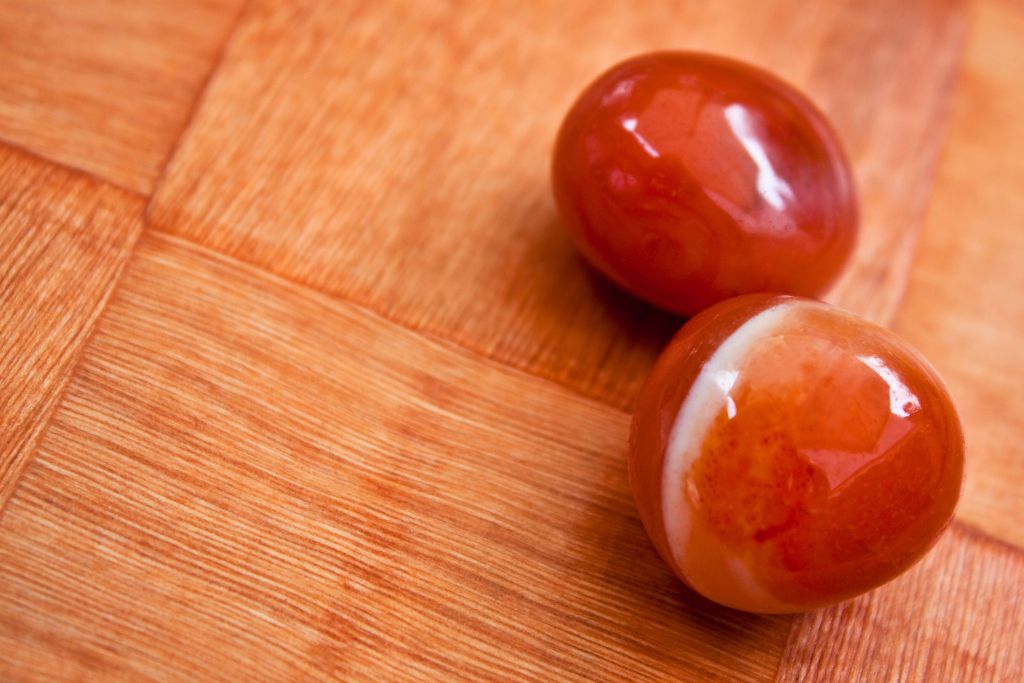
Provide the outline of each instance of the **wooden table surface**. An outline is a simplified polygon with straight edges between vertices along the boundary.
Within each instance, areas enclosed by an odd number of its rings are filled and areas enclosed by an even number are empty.
[[[1024,2],[1017,0],[666,1],[357,0],[0,0],[0,680],[651,680],[1024,681],[1024,391],[1024,353]],[[957,520],[923,563],[889,585],[845,604],[801,616],[748,616],[709,604],[675,582],[647,543],[630,498],[623,459],[632,397],[661,347],[681,322],[617,292],[581,263],[557,223],[546,177],[554,133],[574,94],[601,69],[625,56],[656,48],[708,49],[762,64],[803,88],[831,116],[854,161],[864,207],[864,231],[855,262],[830,299],[894,327],[926,353],[946,378],[965,419],[970,462]]]

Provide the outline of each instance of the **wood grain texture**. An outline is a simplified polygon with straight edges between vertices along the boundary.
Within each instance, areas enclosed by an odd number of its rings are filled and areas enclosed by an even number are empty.
[[[834,295],[840,303],[887,321],[901,297],[945,127],[949,95],[966,23],[966,0],[703,2],[525,2],[255,0],[244,16],[148,211],[158,231],[145,237],[97,326],[96,321],[138,231],[141,198],[18,152],[0,148],[0,507],[11,497],[0,519],[0,680],[364,680],[368,679],[731,680],[941,680],[1022,680],[1024,554],[968,527],[968,523],[1022,547],[1020,484],[1024,481],[1018,340],[1024,329],[1021,183],[1024,131],[1018,119],[1024,9],[1018,0],[976,0],[963,80],[909,292],[896,324],[943,371],[963,411],[969,439],[969,470],[961,519],[919,567],[874,594],[797,619],[745,616],[709,605],[673,581],[649,547],[628,496],[622,459],[630,398],[678,322],[615,291],[581,264],[553,215],[546,172],[555,128],[575,93],[604,66],[640,50],[683,47],[723,52],[764,65],[804,88],[833,118],[855,161],[867,223],[856,262]],[[0,138],[146,194],[151,190],[238,10],[237,0],[60,3],[0,0]]]
[[[657,48],[692,48],[719,51],[759,63],[805,88],[831,114],[852,155],[863,194],[865,225],[856,262],[837,292],[839,302],[880,320],[888,317],[901,295],[913,242],[932,176],[963,21],[962,0],[932,0],[812,2],[645,3],[643,12],[631,2],[513,2],[330,3],[255,1],[235,33],[225,58],[149,209],[155,225],[319,290],[363,304],[402,324],[441,337],[618,406],[628,406],[654,358],[679,322],[613,291],[581,264],[555,218],[548,182],[550,150],[557,126],[576,93],[603,68],[631,54]]]
[[[71,368],[110,292],[140,230],[143,205],[141,198],[0,145],[0,514],[68,378]]]
[[[1019,590],[1024,580],[1024,557],[1018,549],[997,543],[955,525],[924,560],[905,576],[869,594],[838,606],[797,617],[779,676],[780,681],[841,681],[873,683],[883,681],[977,681],[1014,683],[1024,680],[1024,657],[1020,648],[1024,640],[1024,597]]]
[[[171,238],[146,235],[99,325],[69,389],[0,524],[0,679],[389,680],[513,679],[596,680],[676,679],[681,672],[703,680],[765,680],[775,673],[790,620],[745,615],[714,607],[681,588],[649,547],[628,495],[624,459],[628,416],[553,384],[416,335],[363,310],[308,292]]]
[[[242,0],[90,0],[86,2],[63,0],[0,0],[0,138],[53,160],[82,169],[127,188],[149,194],[184,125]]]
[[[824,45],[809,86],[812,93],[820,92],[820,104],[831,117],[853,156],[859,187],[863,221],[857,251],[852,263],[827,299],[882,324],[890,324],[905,292],[918,237],[931,195],[936,164],[946,136],[946,126],[967,24],[966,3],[953,0],[918,0],[895,2],[848,2]]]
[[[1024,548],[1024,499],[1019,492],[1024,479],[1024,394],[1019,390],[1024,371],[1024,358],[1019,349],[1024,332],[1024,181],[1024,93],[1021,89],[1024,60],[1020,37],[1024,35],[1024,3],[989,0],[978,5],[956,107],[950,142],[940,168],[937,188],[905,305],[895,327],[932,359],[947,381],[961,411],[968,445],[967,478],[959,516],[993,534]]]

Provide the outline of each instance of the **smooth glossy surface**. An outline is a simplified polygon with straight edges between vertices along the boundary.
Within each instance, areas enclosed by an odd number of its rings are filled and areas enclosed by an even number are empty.
[[[638,400],[631,437],[630,475],[641,518],[661,554],[680,578],[699,593],[721,604],[753,612],[795,612],[834,603],[873,588],[906,570],[928,550],[951,519],[962,486],[963,436],[957,412],[941,380],[923,358],[891,332],[821,302],[779,295],[748,295],[715,305],[689,321],[661,356]]]
[[[732,60],[698,53],[666,52],[637,57],[612,68],[588,87],[567,115],[557,139],[553,163],[553,187],[561,218],[584,254],[603,272],[637,295],[661,307],[689,316],[724,298],[746,293],[771,291],[810,296],[822,295],[839,275],[853,248],[857,227],[857,208],[850,169],[833,131],[819,111],[797,90],[766,72]]]

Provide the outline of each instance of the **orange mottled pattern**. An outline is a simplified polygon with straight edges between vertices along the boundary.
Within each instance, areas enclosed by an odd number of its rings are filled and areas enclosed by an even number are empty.
[[[630,483],[641,519],[658,552],[676,570],[665,533],[662,512],[663,503],[661,486],[665,449],[678,413],[689,388],[703,366],[720,344],[757,311],[781,297],[769,294],[756,294],[730,299],[704,311],[690,319],[663,353],[637,399],[630,435],[630,454],[642,453],[650,457],[629,457]]]
[[[830,604],[871,589],[905,571],[931,547],[951,518],[959,496],[963,466],[963,437],[954,406],[936,374],[918,354],[891,333],[831,307],[793,299],[765,298],[752,316],[781,302],[788,307],[779,324],[753,343],[746,355],[729,363],[734,377],[714,399],[721,402],[705,434],[692,434],[695,461],[677,485],[682,487],[689,530],[685,548],[676,548],[684,578],[716,600],[751,611],[791,611]],[[680,381],[692,388],[696,375],[687,367],[695,356],[676,348],[670,368],[662,368],[661,382]],[[745,569],[755,587],[732,588],[732,566]],[[675,343],[688,343],[682,334]]]

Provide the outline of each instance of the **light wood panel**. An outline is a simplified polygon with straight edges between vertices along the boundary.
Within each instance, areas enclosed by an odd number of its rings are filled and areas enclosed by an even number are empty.
[[[876,318],[887,319],[902,292],[912,243],[930,183],[963,22],[962,0],[802,2],[648,3],[638,12],[634,2],[544,1],[327,3],[260,0],[248,11],[149,211],[155,225],[328,293],[367,305],[390,318],[620,406],[628,405],[658,351],[679,322],[612,291],[581,264],[555,218],[548,185],[549,156],[556,127],[577,92],[602,69],[632,53],[658,48],[706,48],[758,62],[804,87],[832,115],[854,158],[864,200],[865,228],[856,263],[837,294],[840,302]]]
[[[848,603],[797,617],[778,679],[785,681],[840,681],[873,683],[879,681],[976,681],[1015,683],[1024,679],[1024,658],[1020,649],[1024,639],[1024,597],[1019,590],[1024,580],[1024,554],[955,525],[924,560],[903,578]]]
[[[965,1],[951,0],[847,2],[825,44],[808,86],[811,93],[820,93],[820,103],[833,120],[852,154],[859,183],[863,225],[855,258],[828,299],[877,322],[890,324],[905,292],[918,237],[932,192],[936,164],[946,136],[949,105],[959,66],[967,21]]]
[[[114,284],[141,227],[143,201],[136,196],[0,145],[0,514],[68,378],[71,368]]]
[[[183,127],[243,0],[0,0],[0,138],[62,163],[85,170],[130,189],[148,194]]]
[[[139,229],[140,198],[28,155],[0,147],[0,509],[0,583],[0,681],[100,679],[610,679],[783,680],[1022,680],[1022,553],[959,523],[912,573],[857,601],[795,619],[749,617],[711,606],[677,585],[648,546],[627,492],[623,463],[628,403],[657,351],[679,322],[620,294],[582,266],[554,219],[546,180],[550,145],[563,110],[589,78],[622,56],[653,48],[684,47],[721,51],[768,66],[807,90],[832,117],[852,152],[865,205],[866,228],[856,263],[835,295],[842,303],[884,321],[900,299],[940,143],[965,20],[963,0],[797,2],[607,2],[340,2],[256,0],[241,22],[149,213],[162,233],[147,236],[91,340],[86,342]],[[1014,350],[1024,327],[1024,247],[1019,235],[1024,130],[1018,120],[1024,7],[1010,0],[979,0],[946,154],[907,299],[895,326],[938,364],[964,412],[970,466],[960,518],[1020,547],[1023,406],[1014,383],[1024,370]],[[0,138],[140,192],[151,191],[238,11],[236,0],[60,3],[0,0]],[[217,252],[320,290],[320,295]]]
[[[142,240],[0,525],[0,679],[89,678],[239,680],[490,679],[607,680],[674,679],[682,672],[704,680],[764,680],[774,675],[790,620],[743,615],[709,605],[680,587],[648,546],[628,493],[623,465],[628,416],[546,381],[485,361],[459,348],[429,341],[361,309],[331,301],[170,238],[149,235]]]
[[[966,484],[960,510],[961,517],[983,529],[1024,548],[1024,499],[1019,492],[1024,479],[1024,396],[1019,387],[1024,374],[1024,355],[1019,351],[1024,329],[1024,150],[1024,93],[1021,89],[1024,60],[1020,37],[1024,36],[1024,3],[989,0],[978,5],[948,149],[941,165],[936,192],[905,305],[896,323],[896,329],[919,347],[937,365],[953,392],[964,420],[968,451]]]

